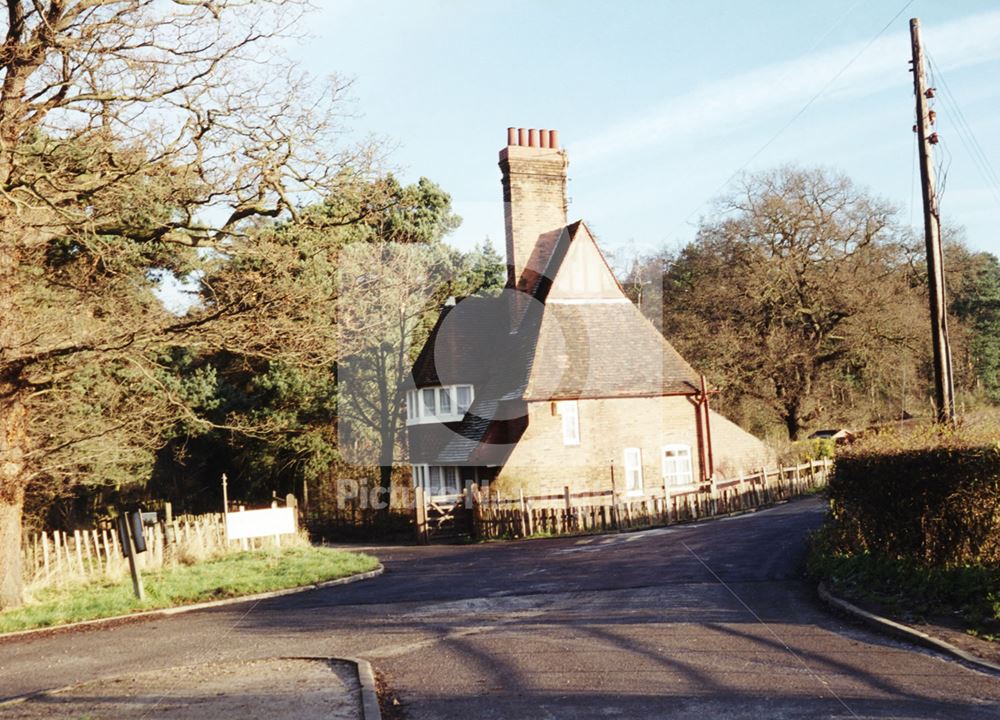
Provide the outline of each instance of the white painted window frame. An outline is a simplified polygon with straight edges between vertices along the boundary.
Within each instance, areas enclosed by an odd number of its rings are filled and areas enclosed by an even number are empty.
[[[644,495],[644,486],[641,448],[637,447],[626,447],[623,452],[624,458],[624,466],[626,495],[632,497]]]
[[[414,488],[422,487],[428,497],[457,499],[463,493],[465,484],[463,480],[460,465],[434,465],[417,463],[411,465]],[[472,482],[479,482],[478,468],[475,468]]]
[[[682,488],[691,486],[695,484],[693,468],[692,446],[681,443],[664,444],[661,449],[661,461],[662,475],[667,488]],[[684,455],[678,455],[669,461],[666,455],[667,451],[683,451]],[[679,472],[679,464],[680,460],[686,460],[686,473]],[[668,473],[668,465],[671,461],[674,465],[674,473]],[[680,480],[685,476],[687,477],[687,482]]]
[[[457,414],[464,415],[470,409],[475,397],[474,386],[470,384],[459,384],[454,386],[454,396],[455,402],[453,406]],[[468,402],[464,410],[461,409],[461,405],[458,400],[459,392],[462,389],[468,389]]]
[[[563,442],[564,446],[580,446],[579,408],[577,400],[569,400],[557,402],[557,411],[561,418],[561,422]]]
[[[445,422],[455,422],[461,420],[465,413],[458,410],[458,387],[469,388],[469,406],[471,407],[475,399],[475,387],[471,384],[463,383],[454,385],[426,387],[408,391],[407,400],[407,426],[414,425]],[[434,413],[429,413],[424,398],[424,391],[433,391],[434,403]],[[447,395],[450,412],[446,414],[441,413],[441,395]]]

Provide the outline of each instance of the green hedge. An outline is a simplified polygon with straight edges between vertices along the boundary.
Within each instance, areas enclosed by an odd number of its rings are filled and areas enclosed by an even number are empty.
[[[834,542],[837,551],[849,554],[868,553],[940,567],[971,565],[1000,567],[1000,445],[995,432],[960,434],[940,431],[909,436],[881,435],[867,439],[839,452],[828,490],[831,506],[830,540]]]

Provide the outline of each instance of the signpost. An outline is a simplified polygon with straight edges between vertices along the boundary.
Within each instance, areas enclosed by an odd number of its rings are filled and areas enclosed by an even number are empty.
[[[137,553],[145,552],[147,548],[143,531],[143,521],[141,509],[137,509],[129,513],[121,513],[116,520],[116,527],[123,556],[128,559],[134,592],[137,598],[141,601],[145,599],[144,585],[135,558]]]

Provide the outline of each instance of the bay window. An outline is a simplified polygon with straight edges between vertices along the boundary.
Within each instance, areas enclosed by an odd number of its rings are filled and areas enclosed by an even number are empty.
[[[406,395],[406,410],[407,424],[411,425],[432,422],[452,422],[460,420],[468,411],[474,399],[474,390],[472,385],[449,385],[408,391]]]

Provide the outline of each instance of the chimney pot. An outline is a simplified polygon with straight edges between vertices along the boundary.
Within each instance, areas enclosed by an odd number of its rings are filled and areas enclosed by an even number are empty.
[[[568,159],[563,151],[549,151],[558,147],[558,134],[551,130],[518,128],[519,147],[509,147],[501,150],[499,156],[503,191],[508,274],[507,288],[524,290],[542,274],[567,221],[566,191]],[[534,152],[540,147],[546,152]],[[531,147],[532,151],[520,150]]]
[[[513,127],[508,127],[507,132],[507,145],[509,146],[516,145],[516,129]]]

